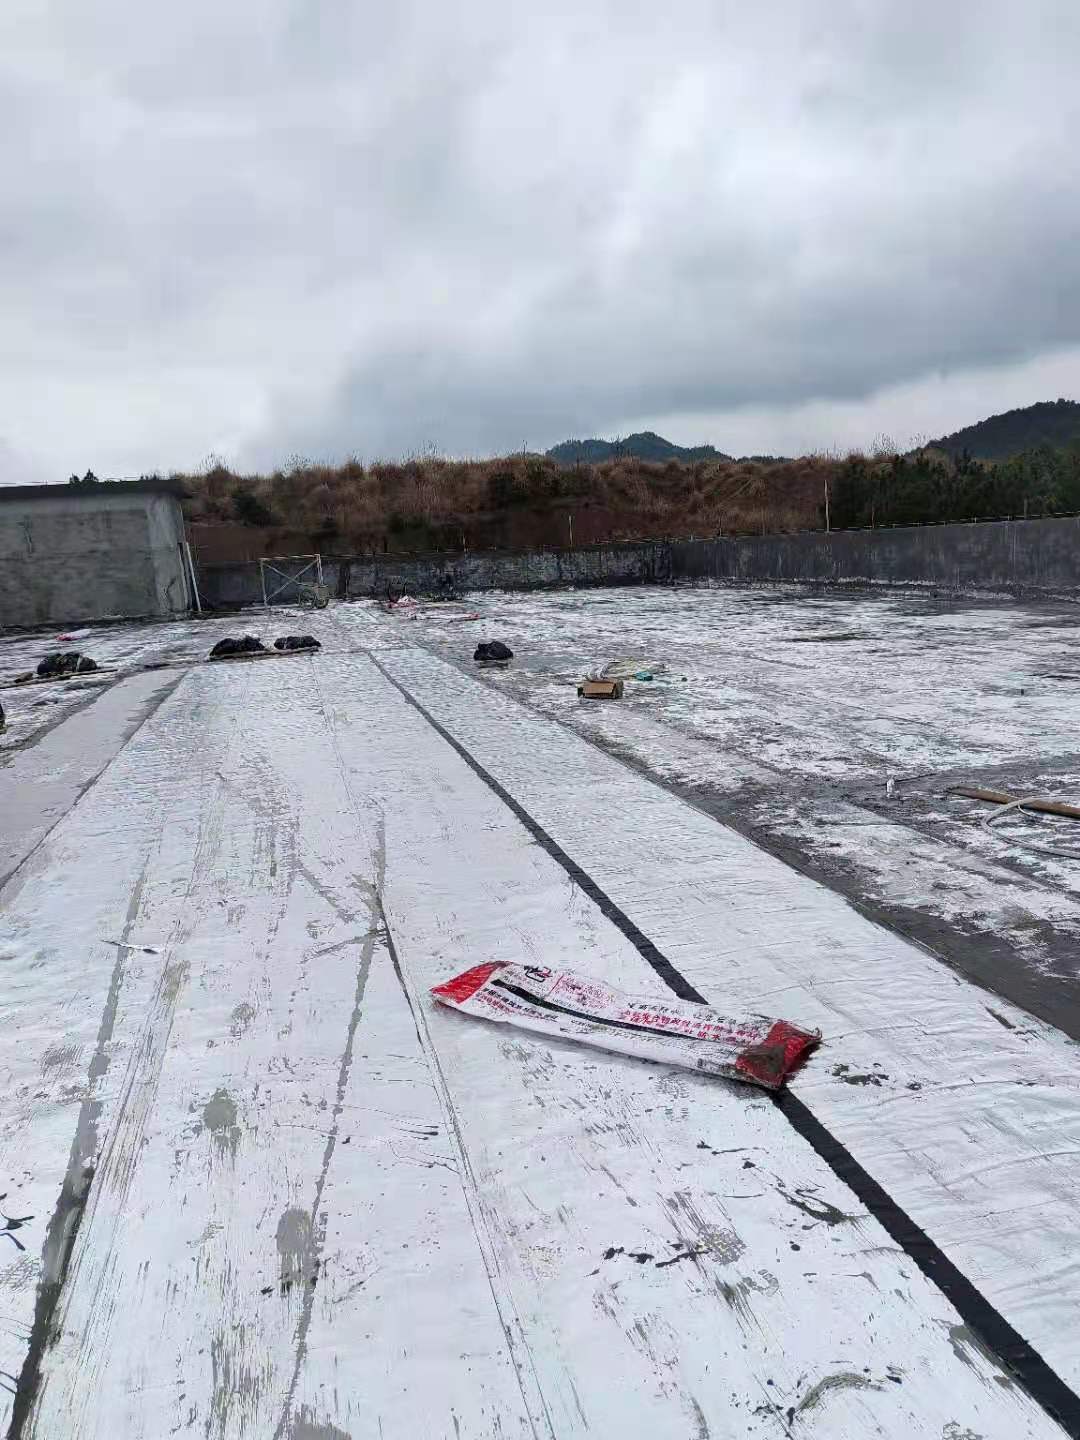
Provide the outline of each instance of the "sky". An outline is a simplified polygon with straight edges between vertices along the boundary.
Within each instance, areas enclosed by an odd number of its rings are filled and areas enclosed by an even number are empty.
[[[736,453],[796,453],[934,436],[1016,405],[1080,394],[1080,198],[1075,159],[1080,130],[1080,7],[1072,0],[737,0],[610,0],[393,0],[192,0],[170,8],[120,0],[3,0],[0,20],[0,483],[62,480],[89,467],[102,477],[195,468],[213,455],[246,470],[303,458],[387,458],[428,450],[477,456],[644,428]]]

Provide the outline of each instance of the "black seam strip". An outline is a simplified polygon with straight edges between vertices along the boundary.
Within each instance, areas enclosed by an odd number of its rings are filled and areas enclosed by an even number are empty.
[[[1074,1440],[1080,1440],[1080,1397],[1051,1367],[868,1172],[797,1096],[789,1090],[773,1094],[773,1103],[926,1277],[939,1288],[978,1340],[1029,1395]],[[373,656],[369,655],[375,667],[508,808],[534,838],[634,946],[650,966],[679,998],[704,1004],[709,1003],[618,906],[448,730],[447,730]]]

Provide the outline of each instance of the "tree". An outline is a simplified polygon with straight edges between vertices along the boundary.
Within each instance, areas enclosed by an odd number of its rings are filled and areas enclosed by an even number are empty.
[[[267,526],[274,523],[274,514],[256,493],[248,489],[238,488],[231,495],[235,518],[243,524],[254,526]]]

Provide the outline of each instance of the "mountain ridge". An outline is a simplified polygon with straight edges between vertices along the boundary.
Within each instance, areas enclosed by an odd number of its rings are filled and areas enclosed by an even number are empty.
[[[709,444],[693,447],[680,446],[651,431],[643,431],[613,440],[593,438],[583,440],[571,439],[562,442],[545,451],[546,457],[561,465],[593,464],[606,460],[629,456],[637,459],[659,462],[674,460],[685,463],[701,460],[729,460],[733,458]]]
[[[940,450],[955,458],[966,453],[974,459],[990,461],[1006,460],[1024,452],[1043,446],[1061,448],[1080,442],[1080,402],[1060,398],[1055,401],[1045,401],[993,415],[931,442],[924,448]]]
[[[1052,401],[1043,401],[990,416],[918,446],[916,450],[938,450],[956,459],[966,454],[977,460],[1003,461],[1041,446],[1060,448],[1080,443],[1080,402],[1062,398]],[[562,466],[581,466],[626,457],[644,461],[692,463],[700,460],[776,462],[789,457],[760,454],[736,457],[709,444],[683,447],[649,430],[610,440],[595,438],[566,440],[547,449],[544,456]]]

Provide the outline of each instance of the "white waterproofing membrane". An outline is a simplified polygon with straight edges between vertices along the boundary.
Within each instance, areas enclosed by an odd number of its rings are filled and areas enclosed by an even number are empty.
[[[358,607],[330,609],[310,624],[325,650],[267,665],[192,666],[49,830],[23,828],[22,859],[1,893],[3,1213],[0,1328],[3,1420],[16,1436],[334,1440],[429,1437],[924,1436],[952,1440],[1076,1435],[1079,1192],[1078,1051],[1056,1031],[980,990],[930,956],[567,730],[426,652],[413,628]],[[659,1004],[696,995],[726,1010],[789,1016],[823,1033],[822,1046],[790,1081],[790,1114],[763,1091],[462,1017],[434,1003],[428,991],[464,969],[497,961],[574,971]],[[864,1175],[924,1234],[941,1273],[901,1243]]]

